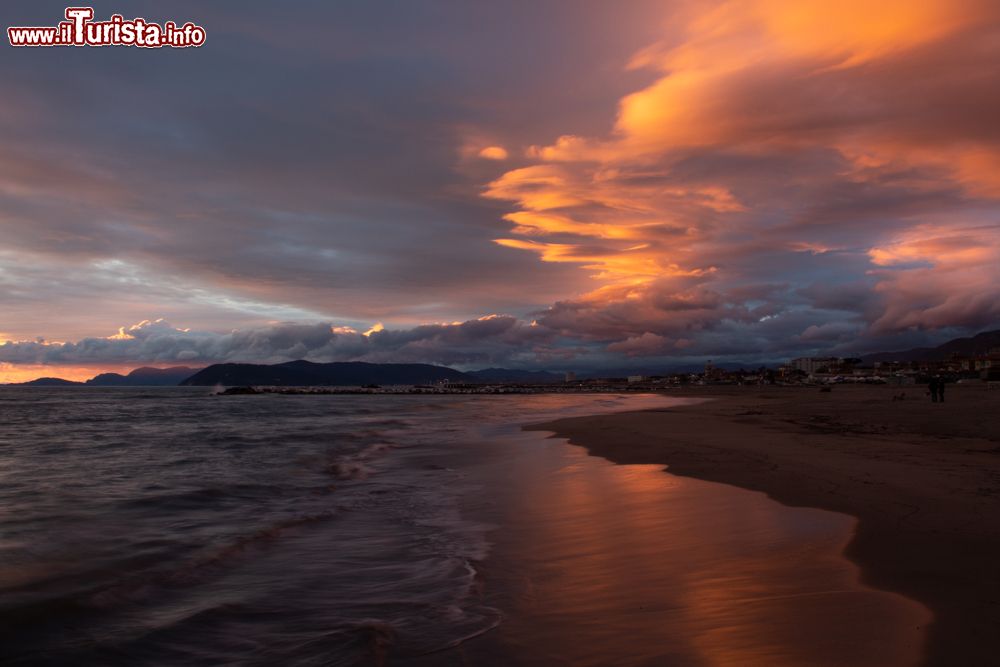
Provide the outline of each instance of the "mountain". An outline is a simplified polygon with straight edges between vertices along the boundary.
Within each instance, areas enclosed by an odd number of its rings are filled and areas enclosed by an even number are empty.
[[[559,374],[546,371],[534,371],[498,368],[487,368],[466,373],[482,383],[513,383],[536,384],[556,383],[564,381],[564,374]]]
[[[82,386],[84,383],[66,380],[61,378],[47,377],[44,377],[29,381],[20,383],[13,383],[13,386],[30,386],[49,387],[72,386]]]
[[[441,381],[462,382],[475,382],[475,377],[450,368],[425,364],[378,364],[359,362],[316,363],[305,361],[295,361],[272,365],[229,363],[212,365],[196,373],[180,383],[186,386],[213,386],[217,384],[226,386],[247,385],[291,386],[357,386],[370,384],[401,385],[428,384]]]
[[[893,352],[882,352],[865,355],[860,357],[864,363],[895,361],[900,362],[923,361],[945,361],[956,355],[966,357],[984,355],[994,348],[1000,348],[1000,330],[995,330],[980,333],[974,336],[954,339],[936,347],[923,347]]]
[[[186,367],[174,367],[162,369],[149,367],[143,367],[132,370],[127,376],[116,373],[104,373],[87,380],[85,384],[89,386],[178,386],[184,380],[198,372],[199,369]]]

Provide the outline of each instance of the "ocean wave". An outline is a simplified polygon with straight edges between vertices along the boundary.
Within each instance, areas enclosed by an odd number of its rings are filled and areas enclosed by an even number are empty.
[[[246,555],[252,549],[275,541],[290,531],[308,525],[331,520],[337,516],[334,511],[305,515],[274,522],[251,533],[235,537],[188,561],[166,570],[143,574],[105,587],[88,595],[86,599],[88,604],[94,608],[103,609],[139,602],[155,594],[155,590],[169,587],[188,586],[196,585],[233,561]]]
[[[470,519],[466,507],[479,502],[485,491],[473,486],[471,466],[502,465],[500,449],[479,447],[521,420],[552,416],[589,399],[539,398],[490,400],[293,396],[261,401],[210,401],[199,395],[164,390],[160,400],[117,400],[120,393],[74,392],[47,407],[52,417],[39,420],[38,395],[3,407],[20,432],[11,449],[20,488],[8,490],[8,515],[0,526],[22,541],[10,549],[28,551],[41,568],[0,606],[1,655],[53,655],[48,664],[101,665],[224,664],[266,665],[367,664],[358,656],[419,656],[451,648],[496,627],[503,619],[486,594],[480,569],[491,553],[490,526]],[[58,455],[41,454],[53,442],[62,448]]]
[[[373,460],[381,457],[397,446],[390,443],[374,443],[359,451],[351,454],[338,456],[327,468],[328,472],[340,480],[364,480],[378,471],[372,464]]]

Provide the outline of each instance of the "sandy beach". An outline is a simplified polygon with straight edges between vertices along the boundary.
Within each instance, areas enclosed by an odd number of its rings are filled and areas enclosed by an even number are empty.
[[[921,387],[902,388],[838,386],[828,394],[813,388],[767,387],[692,387],[677,394],[712,400],[676,408],[559,420],[530,428],[550,431],[618,464],[665,464],[673,474],[715,481],[764,492],[785,505],[815,507],[857,516],[857,530],[845,553],[861,567],[865,584],[896,592],[925,604],[935,615],[927,634],[926,665],[993,665],[1000,657],[1000,459],[1000,391],[990,393],[980,386],[950,386],[944,404],[932,404]],[[905,400],[892,400],[905,391]]]

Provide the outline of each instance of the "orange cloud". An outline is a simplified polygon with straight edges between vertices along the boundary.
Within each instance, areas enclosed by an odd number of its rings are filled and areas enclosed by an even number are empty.
[[[963,231],[1000,213],[1000,85],[1000,4],[975,0],[888,0],[876,5],[860,0],[833,3],[817,0],[736,0],[691,5],[677,18],[687,24],[683,36],[641,49],[627,66],[658,72],[655,82],[620,99],[616,121],[605,137],[586,137],[569,132],[526,153],[536,164],[505,172],[487,186],[484,196],[510,202],[519,209],[506,215],[514,237],[496,243],[536,253],[542,261],[579,263],[596,283],[558,311],[580,313],[572,304],[611,309],[628,294],[609,288],[643,284],[668,290],[659,280],[675,276],[698,276],[734,300],[718,316],[759,308],[760,299],[739,300],[737,287],[755,281],[804,288],[811,268],[802,257],[822,259],[827,281],[868,282],[872,296],[856,313],[875,329],[977,325],[997,315],[997,309],[978,296],[1000,279],[1000,243],[995,233]],[[630,332],[620,351],[656,348],[670,326],[621,327]],[[935,285],[934,275],[948,291],[916,288],[921,279]],[[795,305],[792,294],[761,322]]]
[[[870,249],[871,262],[880,268],[872,271],[880,278],[876,290],[885,297],[886,309],[872,325],[876,331],[890,331],[913,327],[934,328],[962,323],[983,326],[1000,316],[1000,227],[994,226],[962,230],[958,233],[946,236],[933,236],[934,229],[920,228],[891,244]]]
[[[482,158],[492,160],[502,161],[507,159],[508,155],[507,150],[500,146],[488,146],[479,151],[478,155]]]
[[[935,266],[969,267],[995,261],[998,255],[994,239],[971,235],[941,237],[912,237],[906,240],[902,240],[890,245],[870,249],[869,254],[873,263],[879,266],[892,266],[915,262],[924,262]]]

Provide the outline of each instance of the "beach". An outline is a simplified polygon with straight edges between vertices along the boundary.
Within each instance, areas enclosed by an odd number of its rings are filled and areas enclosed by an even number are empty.
[[[565,419],[533,425],[618,464],[664,464],[671,474],[718,482],[762,492],[785,505],[819,508],[851,515],[859,520],[844,554],[860,566],[865,585],[896,592],[926,605],[935,616],[926,636],[926,665],[995,665],[1000,651],[1000,497],[1000,391],[989,392],[982,386],[950,386],[943,404],[932,403],[920,387],[838,386],[828,393],[813,387],[694,387],[677,391],[677,395],[705,399],[697,404],[645,411]]]

